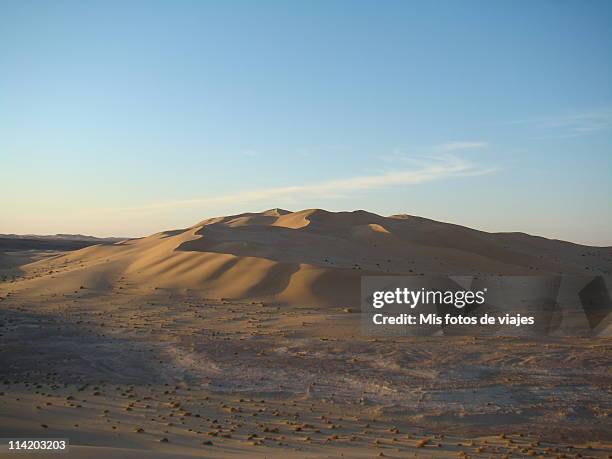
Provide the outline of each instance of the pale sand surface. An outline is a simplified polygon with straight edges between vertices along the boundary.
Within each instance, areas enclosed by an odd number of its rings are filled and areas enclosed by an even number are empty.
[[[274,211],[208,220],[193,227],[112,245],[90,247],[20,266],[18,279],[0,282],[0,437],[69,437],[71,452],[56,457],[380,457],[579,457],[609,457],[612,453],[612,341],[608,338],[543,338],[463,337],[371,338],[360,334],[359,314],[343,311],[358,300],[360,276],[365,272],[456,274],[609,273],[612,263],[611,248],[593,248],[518,234],[490,234],[413,217],[386,218],[363,212],[334,214],[321,211]],[[37,454],[10,457],[45,457]]]

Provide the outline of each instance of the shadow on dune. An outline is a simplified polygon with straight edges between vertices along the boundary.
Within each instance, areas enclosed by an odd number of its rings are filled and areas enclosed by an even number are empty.
[[[299,271],[299,265],[288,266],[277,264],[266,271],[265,275],[257,284],[252,286],[246,291],[245,296],[247,298],[255,296],[272,295],[282,292],[287,288],[294,274]]]

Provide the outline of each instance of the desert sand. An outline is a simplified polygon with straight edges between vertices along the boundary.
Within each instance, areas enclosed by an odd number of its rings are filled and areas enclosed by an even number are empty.
[[[91,246],[72,251],[20,256],[17,250],[1,269],[0,284],[0,438],[31,437],[69,438],[70,452],[57,457],[455,457],[612,457],[612,343],[607,332],[591,338],[433,337],[370,338],[359,333],[359,283],[363,274],[460,275],[536,274],[609,275],[612,270],[612,248],[585,246],[518,233],[491,233],[406,215],[384,217],[363,211],[334,213],[316,209],[297,212],[275,210],[208,219],[188,228],[158,233],[145,238]]]

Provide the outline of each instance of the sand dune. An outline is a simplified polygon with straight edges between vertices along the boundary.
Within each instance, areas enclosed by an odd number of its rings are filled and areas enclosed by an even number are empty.
[[[271,300],[282,303],[325,306],[358,304],[359,281],[363,274],[517,275],[522,274],[606,274],[612,270],[612,248],[595,248],[516,233],[488,233],[459,226],[406,215],[386,217],[363,211],[333,213],[318,209],[290,212],[279,208],[259,213],[250,213],[207,219],[189,228],[158,233],[144,238],[107,245],[90,247],[29,265],[25,270],[42,289],[60,293],[84,287],[95,290],[111,288],[118,279],[123,278],[144,287],[197,290],[210,297]],[[39,276],[51,272],[53,276]]]

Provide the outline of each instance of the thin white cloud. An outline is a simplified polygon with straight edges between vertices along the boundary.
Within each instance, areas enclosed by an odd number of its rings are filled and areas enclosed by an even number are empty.
[[[545,129],[561,130],[566,136],[581,136],[593,134],[603,131],[612,129],[612,111],[605,111],[603,112],[595,112],[585,113],[569,116],[555,120],[549,120],[541,125]]]
[[[274,187],[250,191],[244,191],[214,196],[208,196],[191,199],[158,202],[140,206],[121,209],[131,211],[152,211],[165,209],[220,205],[239,204],[262,201],[272,201],[287,200],[305,196],[312,197],[336,197],[340,194],[403,185],[412,185],[452,177],[483,175],[492,172],[496,169],[486,169],[450,155],[410,169],[397,170],[374,175],[359,176],[350,178],[330,180],[316,183],[299,185]]]
[[[536,138],[562,138],[577,137],[595,134],[605,131],[612,130],[612,109],[606,109],[561,116],[533,119],[519,120],[504,124],[511,125],[528,125],[532,126],[539,131],[542,135]]]
[[[465,150],[483,148],[489,145],[485,142],[481,141],[456,141],[452,142],[449,142],[441,145],[437,148],[442,151],[449,152],[461,150]]]
[[[408,163],[416,165],[422,165],[424,160],[428,161],[442,159],[456,151],[465,150],[470,150],[484,148],[489,146],[488,142],[480,141],[454,141],[428,147],[424,149],[426,153],[416,155],[414,152],[405,152],[401,149],[397,148],[392,151],[388,154],[380,155],[379,159],[386,162],[393,163]]]

